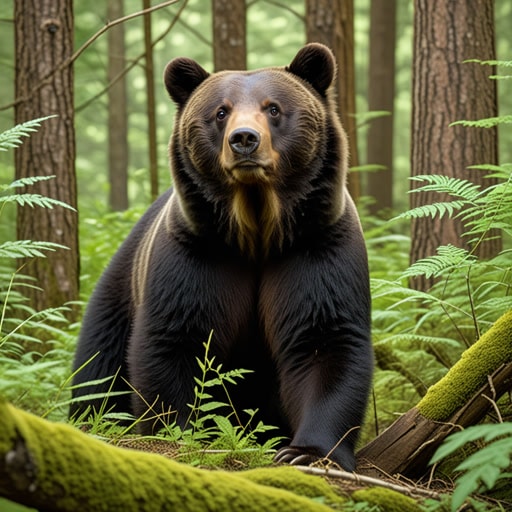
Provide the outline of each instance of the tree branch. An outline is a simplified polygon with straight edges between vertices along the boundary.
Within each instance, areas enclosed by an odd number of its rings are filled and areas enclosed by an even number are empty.
[[[63,61],[60,65],[56,67],[46,76],[40,82],[28,95],[16,98],[13,102],[2,106],[0,106],[0,111],[9,109],[19,104],[29,100],[34,94],[51,80],[54,75],[70,65],[90,46],[103,34],[112,27],[140,16],[148,14],[178,2],[180,0],[168,0],[159,4],[143,10],[122,17],[112,21],[108,21],[103,27],[92,36],[76,51],[68,58]]]

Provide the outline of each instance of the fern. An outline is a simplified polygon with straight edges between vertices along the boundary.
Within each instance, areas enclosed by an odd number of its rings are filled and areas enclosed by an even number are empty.
[[[49,242],[42,242],[26,240],[21,240],[17,241],[10,241],[0,244],[0,257],[11,258],[43,257],[45,257],[44,251],[54,251],[58,249],[68,249],[67,247],[60,244]]]
[[[498,125],[505,124],[512,124],[512,115],[505,115],[503,116],[493,117],[476,120],[464,120],[456,121],[450,124],[450,126],[462,125],[462,126],[466,127],[487,128],[491,128]]]
[[[436,255],[419,260],[411,265],[402,275],[403,278],[414,277],[422,275],[428,278],[441,276],[445,271],[464,265],[467,266],[477,259],[469,253],[466,249],[456,247],[450,244],[438,247]]]
[[[446,213],[449,217],[453,217],[455,211],[474,204],[475,201],[481,193],[480,186],[468,180],[441,175],[420,175],[409,178],[413,181],[427,182],[427,184],[410,191],[410,193],[425,192],[430,192],[445,193],[458,199],[441,202],[437,202],[417,207],[407,211],[399,215],[395,219],[405,218],[410,219],[430,216],[434,218],[438,215],[441,219]]]
[[[16,126],[0,134],[0,151],[6,151],[10,149],[13,149],[19,146],[23,143],[22,137],[29,137],[31,133],[36,132],[41,125],[42,122],[46,120],[58,116],[52,115],[28,121],[24,123],[16,125]]]
[[[422,191],[433,191],[441,193],[444,192],[454,197],[458,197],[467,202],[473,202],[480,192],[480,186],[475,184],[470,181],[458,178],[442,175],[434,175],[419,175],[411,177],[411,181],[415,181],[428,182],[428,184],[423,186],[419,189],[412,190],[411,193]]]
[[[498,66],[505,67],[512,67],[512,60],[510,61],[498,60],[487,60],[473,59],[469,59],[464,61],[466,63],[478,63],[482,65]]]
[[[435,218],[437,216],[442,219],[446,214],[450,217],[453,217],[454,211],[462,209],[467,204],[463,201],[449,201],[445,202],[438,202],[420,206],[404,212],[393,219],[394,220],[405,218],[405,219],[409,219],[427,217]]]
[[[456,485],[452,497],[451,510],[456,511],[472,493],[481,490],[485,491],[494,488],[498,480],[512,477],[511,473],[507,471],[512,463],[512,423],[499,423],[501,424],[479,425],[473,426],[449,436],[445,442],[438,449],[431,460],[432,464],[436,463],[460,450],[468,443],[483,441],[488,444],[468,457],[456,467],[456,471],[461,471],[464,473],[456,479]]]
[[[41,181],[45,181],[56,178],[54,174],[49,176],[44,176],[24,177],[16,180],[9,184],[5,185],[0,185],[0,191],[4,191],[12,188],[16,188],[33,185],[34,184]]]
[[[55,206],[66,208],[74,211],[74,208],[64,202],[38,194],[13,194],[1,197],[0,198],[0,208],[7,203],[15,203],[21,206],[39,207],[52,209]]]

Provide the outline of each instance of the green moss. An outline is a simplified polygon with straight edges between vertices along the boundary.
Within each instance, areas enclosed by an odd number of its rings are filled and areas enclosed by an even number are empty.
[[[421,512],[421,508],[413,499],[390,489],[375,487],[373,488],[359,490],[352,493],[352,497],[354,501],[367,503],[378,506],[379,511],[384,512]]]
[[[481,336],[479,340],[462,354],[461,358],[439,382],[429,388],[427,393],[417,406],[418,411],[426,418],[437,421],[443,421],[450,417],[454,412],[464,405],[475,392],[487,382],[487,377],[503,364],[512,361],[512,309],[499,318],[487,332]]]
[[[246,471],[240,474],[245,478],[256,483],[290,491],[297,494],[325,503],[336,508],[341,508],[343,504],[347,501],[339,495],[334,487],[329,484],[326,480],[318,477],[313,478],[309,475],[305,474],[290,466],[289,467],[271,468],[262,468]]]
[[[266,510],[279,510],[309,512],[330,510],[327,506],[283,489],[299,491],[306,496],[316,496],[326,491],[330,500],[333,494],[325,482],[317,477],[305,475],[290,467],[267,469],[237,474],[203,470],[183,465],[158,455],[113,447],[90,437],[67,425],[51,423],[17,409],[4,401],[0,401],[0,495],[13,498],[23,504],[39,508],[51,502],[52,510],[67,511],[83,510],[108,511],[122,510],[126,512],[133,511],[174,510],[194,512],[198,510],[246,512]],[[12,459],[14,454],[18,464],[21,459],[23,464],[14,467]],[[19,477],[27,473],[28,467],[34,476]]]

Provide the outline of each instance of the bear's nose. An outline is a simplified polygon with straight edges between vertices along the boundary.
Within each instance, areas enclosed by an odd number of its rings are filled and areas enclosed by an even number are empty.
[[[261,139],[259,133],[253,129],[249,128],[238,128],[231,133],[228,140],[230,146],[233,152],[244,155],[248,155],[254,152],[258,148]]]

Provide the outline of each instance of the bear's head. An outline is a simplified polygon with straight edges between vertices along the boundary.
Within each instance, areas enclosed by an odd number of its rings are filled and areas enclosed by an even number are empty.
[[[170,146],[170,152],[174,186],[180,213],[191,231],[197,234],[216,232],[248,254],[254,256],[281,249],[309,229],[319,229],[337,220],[342,212],[347,159],[346,137],[342,129],[329,92],[337,72],[334,57],[329,48],[313,42],[302,48],[288,66],[246,71],[226,71],[210,74],[194,61],[186,58],[173,59],[166,67],[164,79],[168,93],[177,105],[177,116]]]

